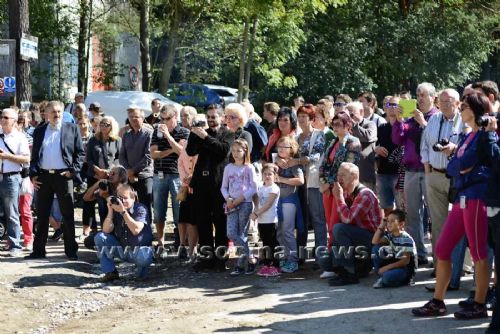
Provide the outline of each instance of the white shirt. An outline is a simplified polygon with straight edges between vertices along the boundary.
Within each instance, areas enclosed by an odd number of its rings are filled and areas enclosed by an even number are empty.
[[[268,201],[270,194],[276,194],[277,196],[271,207],[266,211],[262,213],[258,216],[257,220],[259,224],[269,224],[278,222],[277,209],[278,200],[279,200],[280,189],[274,182],[272,186],[267,186],[263,185],[259,187],[258,196],[259,208],[263,207],[266,202]]]
[[[26,137],[23,133],[18,131],[17,129],[13,129],[9,134],[4,134],[3,140],[0,139],[0,149],[7,153],[11,153],[10,152],[5,145],[4,141],[5,141],[14,154],[17,155],[30,156],[30,151],[28,141]],[[20,172],[22,168],[21,164],[13,162],[9,160],[5,159],[0,159],[0,172],[3,173]]]
[[[41,152],[41,156],[40,167],[43,169],[64,169],[68,168],[64,161],[62,157],[61,142],[61,131],[62,123],[58,124],[55,128],[49,123],[46,129],[44,139],[42,145]]]
[[[431,147],[443,139],[447,139],[454,144],[458,143],[459,136],[464,130],[465,126],[461,119],[460,113],[456,110],[454,116],[450,119],[445,118],[442,112],[439,112],[431,116],[425,129],[422,134],[421,149],[420,151],[421,155],[421,163],[429,163],[432,167],[442,169],[446,168],[448,163],[448,158],[444,152],[435,152]],[[441,127],[441,133],[439,133],[440,125]]]

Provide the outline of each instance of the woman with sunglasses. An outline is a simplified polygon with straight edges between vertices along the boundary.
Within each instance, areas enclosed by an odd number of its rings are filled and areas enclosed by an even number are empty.
[[[447,174],[452,177],[452,192],[448,195],[453,198],[453,205],[441,233],[435,249],[437,259],[436,274],[436,286],[433,298],[422,307],[413,309],[412,313],[416,316],[424,317],[445,315],[447,311],[444,301],[445,294],[451,277],[451,255],[454,248],[465,234],[469,244],[470,252],[474,262],[476,287],[474,299],[474,303],[463,306],[461,310],[454,313],[456,319],[467,319],[484,318],[488,316],[485,301],[489,282],[488,271],[488,232],[487,213],[485,201],[492,164],[490,153],[498,138],[494,132],[485,132],[482,122],[485,115],[491,112],[491,105],[488,99],[484,94],[475,92],[465,98],[460,109],[462,120],[473,130],[466,134],[462,134],[457,147],[447,166]]]
[[[118,124],[114,118],[110,116],[103,116],[98,123],[98,132],[88,141],[86,151],[87,167],[88,187],[92,186],[96,181],[106,179],[109,177],[109,171],[112,166],[120,163],[118,161],[121,144],[121,139],[118,135]],[[90,231],[90,226],[84,225],[83,235],[87,235]],[[93,224],[92,229],[97,229],[97,225],[94,221]],[[95,205],[95,202],[89,202],[92,207]],[[100,216],[102,222],[105,217]],[[101,207],[99,212],[103,211]]]
[[[248,120],[247,113],[245,109],[241,104],[237,103],[230,103],[224,110],[224,118],[227,129],[231,132],[235,134],[235,139],[243,139],[247,142],[250,152],[252,151],[253,145],[252,135],[247,131],[243,129]]]

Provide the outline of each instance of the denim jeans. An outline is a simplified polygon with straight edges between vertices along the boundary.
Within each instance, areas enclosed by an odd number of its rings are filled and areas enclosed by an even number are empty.
[[[0,205],[3,207],[4,219],[6,226],[6,236],[11,248],[17,248],[21,249],[22,247],[20,242],[21,230],[19,215],[19,198],[20,194],[21,178],[19,174],[14,174],[16,175],[3,176],[3,180],[0,183]]]
[[[398,179],[398,174],[376,174],[376,188],[380,203],[381,208],[385,209],[388,208],[393,208],[396,201],[397,192],[396,188],[396,184]]]
[[[308,188],[308,207],[310,220],[314,229],[315,247],[323,246],[327,246],[327,230],[326,221],[324,213],[323,202],[323,197],[318,188]]]
[[[417,250],[418,258],[427,256],[427,252],[424,243],[422,220],[424,207],[425,185],[425,176],[424,172],[412,172],[408,171],[405,173],[404,188],[406,209],[407,211],[406,228],[407,232],[411,235],[415,242]]]
[[[334,268],[342,267],[354,273],[355,269],[355,263],[356,255],[366,255],[369,259],[371,252],[371,242],[373,237],[373,233],[360,227],[350,224],[339,223],[333,226],[333,248],[326,253],[318,252],[319,259],[319,263],[323,270],[328,271],[333,271]],[[357,246],[361,246],[364,248],[356,250]],[[361,250],[368,253],[366,254],[360,254]]]
[[[116,267],[113,259],[116,257],[128,262],[134,263],[136,266],[138,274],[142,272],[153,262],[153,248],[150,246],[142,246],[126,248],[121,245],[114,235],[100,232],[95,235],[94,239],[97,251],[97,255],[99,259],[101,267],[101,271],[104,273],[108,273],[114,271]]]
[[[279,246],[283,247],[284,251],[284,260],[291,262],[298,262],[297,242],[294,231],[295,231],[295,221],[296,217],[297,209],[296,205],[292,203],[283,203],[283,220],[278,222],[277,237],[278,242]]]
[[[384,287],[396,287],[401,286],[406,284],[408,280],[408,269],[405,267],[388,270],[381,275],[379,275],[382,279],[382,283]],[[374,267],[374,271],[378,274],[378,270],[385,265],[384,252],[380,245],[375,245],[372,249],[372,259]]]
[[[249,257],[248,234],[248,230],[250,222],[249,217],[253,209],[253,205],[252,202],[244,202],[239,205],[237,210],[227,215],[227,237],[232,240],[234,244],[238,249],[238,251],[243,250],[243,254],[239,254],[237,266],[243,268],[245,264]]]
[[[179,214],[179,201],[176,199],[181,183],[180,179],[178,174],[164,174],[163,180],[159,178],[158,174],[155,174],[153,180],[153,194],[154,216],[154,223],[164,223],[166,219],[166,213],[167,213],[169,194],[171,200],[174,220],[174,224],[177,225]]]

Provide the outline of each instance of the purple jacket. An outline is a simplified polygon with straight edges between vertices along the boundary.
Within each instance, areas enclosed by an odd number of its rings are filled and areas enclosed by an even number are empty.
[[[423,130],[413,117],[403,122],[395,122],[392,128],[392,140],[395,145],[400,145],[404,146],[404,154],[402,162],[406,169],[412,170],[423,169],[423,164],[421,163],[420,150],[420,143]],[[423,117],[427,122],[431,116],[438,112],[438,108],[434,107]]]

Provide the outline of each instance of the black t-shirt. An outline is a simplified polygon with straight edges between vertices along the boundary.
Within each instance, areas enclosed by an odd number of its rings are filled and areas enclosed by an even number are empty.
[[[380,124],[377,129],[377,134],[378,140],[376,146],[380,146],[386,148],[389,153],[387,157],[376,156],[377,174],[398,174],[399,165],[398,160],[396,156],[398,152],[397,151],[398,146],[392,142],[392,126],[389,122],[384,124]]]

